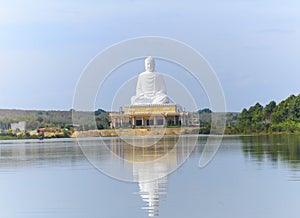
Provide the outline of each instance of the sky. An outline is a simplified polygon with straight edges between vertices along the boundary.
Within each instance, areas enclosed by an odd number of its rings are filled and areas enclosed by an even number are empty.
[[[210,64],[214,70],[223,88],[228,111],[240,111],[258,102],[264,105],[274,99],[277,103],[292,94],[300,94],[300,66],[300,2],[296,0],[281,1],[277,0],[193,0],[179,1],[113,0],[108,1],[84,0],[80,1],[36,0],[0,1],[0,109],[27,109],[68,110],[72,108],[74,91],[82,73],[86,66],[97,54],[114,44],[127,39],[144,36],[159,36],[172,38],[183,42],[197,50]],[[143,66],[132,69],[138,73],[144,70]],[[199,108],[210,106],[204,102]],[[104,110],[108,105],[103,104]]]

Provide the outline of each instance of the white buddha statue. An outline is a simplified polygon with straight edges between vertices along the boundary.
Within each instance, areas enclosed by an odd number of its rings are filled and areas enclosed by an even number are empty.
[[[155,68],[155,64],[154,59],[150,56],[145,59],[145,67],[146,71],[140,74],[139,73],[136,89],[136,95],[131,98],[131,105],[135,105],[156,104],[166,104],[171,103],[171,101],[167,95],[165,83],[163,75],[158,73],[154,72]]]

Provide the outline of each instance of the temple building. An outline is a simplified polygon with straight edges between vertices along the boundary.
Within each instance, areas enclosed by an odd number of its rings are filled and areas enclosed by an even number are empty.
[[[145,67],[146,71],[140,74],[139,73],[136,89],[136,95],[131,97],[131,104],[124,107],[124,111],[122,107],[118,112],[111,112],[110,114],[111,128],[115,128],[128,127],[135,128],[163,126],[199,126],[199,122],[197,117],[195,117],[194,113],[190,113],[183,111],[180,105],[173,103],[171,99],[168,97],[165,83],[163,75],[154,71],[155,69],[155,63],[152,57],[145,58]]]

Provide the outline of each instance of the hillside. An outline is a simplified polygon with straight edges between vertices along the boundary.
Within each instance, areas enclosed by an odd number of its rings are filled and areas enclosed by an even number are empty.
[[[5,110],[1,109],[0,112],[0,125],[3,129],[7,129],[7,126],[11,123],[22,121],[26,121],[26,128],[30,130],[35,129],[39,127],[47,126],[51,127],[58,126],[64,126],[67,124],[71,124],[72,122],[72,112],[70,111],[48,111],[26,110]]]
[[[219,114],[223,116],[225,114],[223,113],[215,113],[208,109],[198,110],[200,122],[200,134],[209,134],[211,130],[211,118],[212,114],[218,115]],[[225,113],[226,121],[226,125],[225,134],[232,134],[236,133],[237,129],[236,127],[238,123],[238,118],[240,113],[236,112],[227,112]]]
[[[68,111],[57,111],[51,110],[52,111],[39,110],[18,110],[0,109],[0,129],[8,129],[11,123],[13,123],[22,121],[26,121],[26,130],[34,130],[38,128],[45,127],[59,127],[63,128],[67,125],[72,125],[72,110]],[[108,113],[103,110],[99,109],[95,113],[98,129],[103,129],[109,127]],[[81,128],[88,129],[88,124],[84,127],[78,127],[79,131]]]
[[[264,133],[285,132],[289,133],[300,132],[300,94],[296,96],[292,95],[278,104],[277,105],[275,101],[271,101],[268,105],[263,106],[258,103],[248,109],[243,109],[243,110],[239,117],[238,128],[239,132],[244,133]]]

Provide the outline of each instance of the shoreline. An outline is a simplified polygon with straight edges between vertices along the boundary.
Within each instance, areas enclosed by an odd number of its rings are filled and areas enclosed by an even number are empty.
[[[79,137],[95,137],[99,136],[103,137],[107,137],[128,136],[142,136],[169,135],[194,134],[198,134],[200,128],[192,127],[189,128],[187,127],[183,128],[152,128],[132,129],[113,129],[97,130],[79,131],[75,131],[71,136],[72,138]]]
[[[51,134],[43,139],[64,139],[81,138],[104,137],[132,136],[145,136],[168,135],[182,135],[180,134],[187,135],[195,134],[202,135],[211,135],[209,134],[199,134],[199,128],[193,127],[187,127],[183,128],[165,128],[159,129],[161,128],[153,129],[149,128],[137,129],[108,129],[98,130],[76,131],[68,137],[66,137],[62,134],[55,135]],[[237,135],[242,136],[260,136],[267,135],[265,136],[280,135],[300,135],[300,132],[278,132],[266,133],[260,132],[262,133],[239,133],[229,134],[224,133],[223,136],[235,136]],[[23,140],[40,140],[35,134],[34,135],[18,137],[19,136],[6,136],[0,137],[0,141]]]

